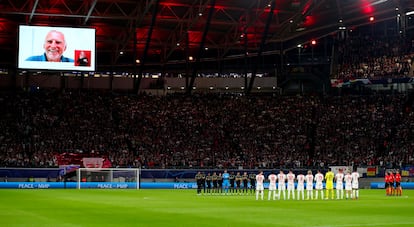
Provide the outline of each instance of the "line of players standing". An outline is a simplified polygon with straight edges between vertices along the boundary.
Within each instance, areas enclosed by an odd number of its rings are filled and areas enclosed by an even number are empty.
[[[240,173],[241,172],[233,173],[235,172],[227,173],[227,170],[224,170],[224,173],[218,173],[214,172],[211,174],[210,172],[206,174],[202,172],[198,172],[195,177],[197,184],[197,193],[199,196],[202,192],[207,195],[212,194],[223,194],[244,195],[253,194],[255,191],[256,174],[252,172],[250,173],[246,172]]]
[[[390,171],[386,172],[385,177],[385,182],[386,196],[402,196],[401,177],[399,170],[396,170],[394,174],[392,171]]]
[[[307,194],[306,199],[318,199],[320,194],[322,199],[334,199],[334,180],[336,183],[336,199],[344,199],[344,182],[345,186],[346,199],[358,199],[359,195],[359,173],[356,171],[352,172],[348,171],[344,174],[342,169],[339,169],[339,173],[335,174],[331,171],[328,171],[324,176],[319,170],[314,176],[310,170],[309,170],[306,175],[301,174],[301,173],[296,176],[291,169],[287,175],[282,171],[278,174],[272,173],[268,175],[269,185],[268,200],[272,199],[281,199],[282,195],[284,200],[292,198],[295,199],[295,182],[296,184],[297,199],[304,199],[305,184]],[[257,180],[256,201],[260,197],[263,201],[264,191],[263,183],[265,179],[262,171],[257,176],[256,182]],[[324,188],[326,193],[324,198]],[[287,196],[285,195],[287,190]],[[287,189],[286,186],[286,181],[287,183]]]
[[[295,175],[291,169],[287,175],[281,170],[277,175],[273,172],[268,175],[267,179],[269,182],[269,190],[268,199],[280,199],[282,195],[284,199],[295,199],[295,184],[296,182],[297,199],[305,200],[304,191],[306,184],[307,199],[318,199],[319,192],[322,199],[334,198],[334,180],[336,183],[336,199],[344,199],[344,185],[345,187],[346,199],[357,199],[359,196],[359,182],[358,184],[359,174],[355,170],[352,174],[350,171],[344,174],[342,169],[336,174],[328,170],[325,176],[319,171],[314,176],[310,170],[305,175],[301,174]],[[233,171],[229,174],[225,169],[223,174],[214,172],[205,174],[199,171],[195,177],[197,184],[197,193],[199,196],[202,192],[205,194],[237,194],[239,195],[256,194],[256,200],[260,196],[263,200],[264,190],[263,184],[265,179],[262,171],[258,174],[245,172],[242,174],[238,171],[235,175]],[[325,180],[326,197],[324,197],[323,184]],[[287,197],[286,194],[286,181],[287,183]],[[312,192],[315,187],[315,193]]]

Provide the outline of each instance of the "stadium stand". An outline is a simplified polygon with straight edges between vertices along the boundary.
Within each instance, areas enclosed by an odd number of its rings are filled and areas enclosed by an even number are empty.
[[[390,168],[414,164],[413,149],[414,139],[413,135],[414,115],[409,97],[405,94],[379,94],[368,96],[246,96],[238,94],[195,94],[191,96],[178,95],[156,96],[145,95],[133,96],[94,92],[64,92],[52,90],[41,90],[37,92],[2,93],[0,99],[0,129],[2,133],[0,137],[0,167],[55,167],[66,157],[91,156],[106,157],[113,167],[172,168],[297,168],[308,167],[319,168],[331,165],[352,165],[356,166],[377,165]]]
[[[374,37],[367,35],[358,35],[356,36],[352,36],[338,43],[338,71],[334,78],[339,79],[351,80],[354,79],[382,79],[393,78],[412,77],[413,61],[414,56],[412,53],[413,49],[411,41],[400,37],[394,37],[390,36],[382,37]]]

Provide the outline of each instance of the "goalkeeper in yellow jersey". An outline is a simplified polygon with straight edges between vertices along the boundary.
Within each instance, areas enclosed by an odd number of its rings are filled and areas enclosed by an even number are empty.
[[[326,188],[326,199],[329,199],[329,195],[331,195],[331,198],[334,199],[334,197],[333,182],[335,175],[334,177],[334,173],[330,170],[325,174]]]

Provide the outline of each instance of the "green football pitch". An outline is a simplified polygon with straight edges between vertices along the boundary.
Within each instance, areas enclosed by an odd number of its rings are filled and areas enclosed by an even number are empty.
[[[73,189],[18,190],[0,189],[0,226],[20,226],[24,227],[35,226],[71,227],[82,226],[238,226],[289,226],[326,227],[331,226],[342,227],[365,226],[414,226],[414,190],[405,190],[402,197],[386,197],[384,190],[360,190],[360,198],[356,200],[311,200],[307,201],[285,200],[267,201],[267,190],[264,201],[256,201],[253,195],[248,196],[196,195],[195,190],[117,190],[105,189],[97,190],[93,189],[77,190]]]

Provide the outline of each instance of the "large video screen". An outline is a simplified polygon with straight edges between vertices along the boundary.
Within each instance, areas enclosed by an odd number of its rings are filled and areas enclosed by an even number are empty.
[[[22,69],[55,70],[88,71],[95,71],[95,29],[85,28],[56,27],[40,26],[27,26],[21,25],[19,30],[18,68]]]

